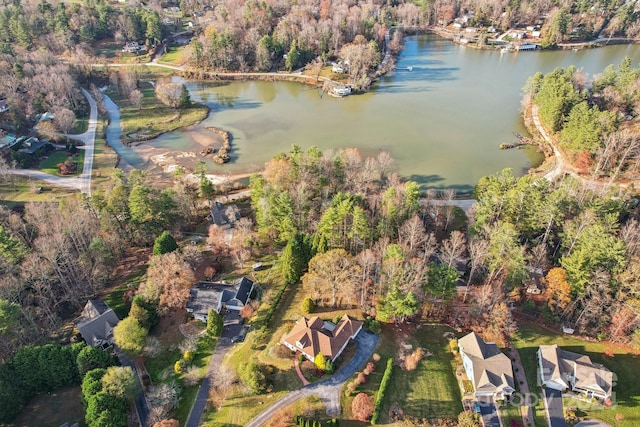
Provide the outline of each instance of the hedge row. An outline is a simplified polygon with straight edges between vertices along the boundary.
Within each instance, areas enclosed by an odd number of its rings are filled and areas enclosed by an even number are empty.
[[[294,424],[301,427],[338,427],[338,420],[334,418],[334,419],[329,420],[322,422],[322,421],[306,419],[300,416],[295,416],[294,420]]]
[[[286,283],[278,292],[266,314],[264,320],[263,327],[266,328],[268,327],[273,314],[279,303],[279,302],[287,287]]]
[[[393,366],[393,358],[388,358],[387,365],[382,378],[376,398],[375,403],[374,410],[371,421],[371,425],[375,425],[377,422],[384,397],[389,381],[391,377]]]

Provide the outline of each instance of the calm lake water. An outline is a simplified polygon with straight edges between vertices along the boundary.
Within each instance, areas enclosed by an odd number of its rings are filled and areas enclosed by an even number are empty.
[[[319,89],[288,82],[250,82],[216,83],[186,82],[193,99],[211,106],[211,115],[200,126],[217,126],[233,133],[232,163],[222,166],[210,163],[211,173],[236,172],[258,169],[275,154],[288,151],[294,143],[305,149],[314,145],[323,150],[344,147],[357,147],[366,155],[375,155],[380,150],[388,150],[396,160],[401,175],[433,188],[453,187],[462,192],[471,191],[479,178],[510,166],[520,175],[541,162],[542,157],[535,149],[499,150],[500,143],[514,141],[514,132],[526,134],[519,111],[522,87],[529,76],[538,71],[545,73],[559,67],[575,65],[591,75],[599,72],[612,63],[617,65],[627,55],[632,57],[634,66],[639,66],[640,46],[622,45],[590,50],[573,51],[505,53],[475,50],[432,35],[407,36],[395,73],[385,76],[366,94],[337,99],[320,95]],[[200,152],[201,147],[190,138],[188,132],[176,132],[164,135],[151,142],[153,146]]]

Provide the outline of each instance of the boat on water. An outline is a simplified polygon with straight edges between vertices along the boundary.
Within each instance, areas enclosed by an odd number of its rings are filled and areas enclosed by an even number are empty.
[[[328,93],[332,96],[337,97],[342,97],[347,96],[351,94],[351,87],[346,85],[337,85],[330,89]]]
[[[413,71],[413,67],[411,66],[407,66],[407,71]]]

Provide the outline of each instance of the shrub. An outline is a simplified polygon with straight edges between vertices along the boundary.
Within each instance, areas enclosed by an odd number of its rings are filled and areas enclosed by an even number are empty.
[[[356,383],[359,385],[365,384],[367,381],[367,376],[363,373],[362,372],[357,374]]]
[[[213,337],[217,337],[221,336],[224,326],[224,322],[222,316],[215,311],[216,310],[211,309],[208,314],[207,327],[207,333]]]
[[[310,297],[306,297],[302,302],[301,305],[301,309],[303,313],[307,314],[312,313],[315,309],[315,304],[314,300]]]
[[[194,354],[192,351],[188,350],[184,352],[183,359],[186,363],[190,364],[193,360],[194,358]]]
[[[408,356],[407,357],[405,361],[405,367],[407,371],[412,371],[416,369],[420,361],[424,356],[424,350],[421,348],[417,348],[415,351]]]
[[[391,377],[393,368],[393,358],[389,358],[382,378],[378,392],[376,396],[374,410],[371,420],[371,424],[375,425],[378,419],[380,411],[384,397],[385,392]]]
[[[371,375],[374,371],[375,373],[375,367],[374,363],[370,362],[368,362],[363,372],[366,375]]]
[[[181,360],[176,361],[174,365],[174,372],[177,374],[182,374],[185,366],[185,364],[184,360],[180,359]]]
[[[185,386],[189,387],[197,385],[203,376],[200,369],[196,366],[190,366],[186,371],[182,379]]]
[[[304,355],[301,353],[299,353],[298,356],[298,361],[299,363],[303,363],[306,360]]]
[[[372,357],[372,359],[376,362],[380,361],[381,360],[381,356],[377,353],[374,353]]]
[[[359,421],[366,422],[370,419],[374,411],[373,399],[365,393],[360,393],[353,399],[351,408],[353,414]]]
[[[317,369],[320,370],[324,371],[326,368],[326,360],[325,356],[321,353],[318,353],[314,359],[314,363]]]
[[[241,381],[255,394],[259,394],[265,391],[267,387],[267,379],[264,370],[264,366],[254,361],[250,361],[241,367],[238,373]]]
[[[79,374],[82,378],[85,374],[85,373],[93,369],[100,368],[106,368],[115,365],[115,359],[107,352],[91,346],[85,346],[78,355],[76,359]]]

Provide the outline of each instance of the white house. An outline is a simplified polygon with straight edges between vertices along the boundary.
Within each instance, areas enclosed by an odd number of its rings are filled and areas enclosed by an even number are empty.
[[[583,394],[590,398],[595,397],[603,399],[607,399],[611,397],[613,382],[613,373],[601,364],[593,363],[588,356],[563,350],[554,344],[540,346],[537,352],[540,378],[543,384],[547,387],[561,391],[569,390]]]
[[[498,399],[503,399],[507,398],[515,391],[511,361],[506,355],[501,352],[495,343],[489,342],[485,342],[476,332],[472,332],[459,340],[458,343],[460,353],[466,374],[473,384],[475,396],[489,396]]]

